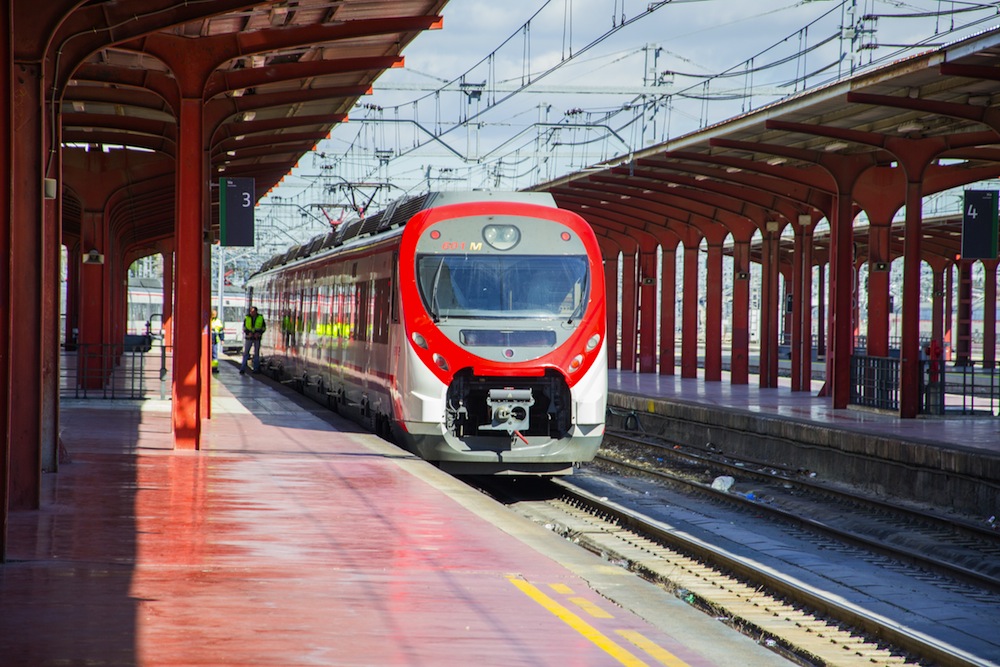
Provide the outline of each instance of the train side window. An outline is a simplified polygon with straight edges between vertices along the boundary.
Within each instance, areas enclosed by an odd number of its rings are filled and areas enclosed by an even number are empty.
[[[373,334],[372,338],[374,342],[383,343],[388,342],[390,303],[393,303],[393,296],[391,292],[391,282],[389,278],[381,278],[374,281],[374,309]]]
[[[355,324],[352,334],[352,339],[360,341],[367,341],[370,337],[369,325],[371,320],[369,310],[372,305],[371,298],[370,282],[361,282],[356,286],[355,297]]]
[[[388,290],[390,303],[390,317],[392,323],[399,323],[398,304],[399,295],[394,293],[393,289],[398,283],[398,266],[399,262],[398,251],[394,251],[392,258],[392,275]]]

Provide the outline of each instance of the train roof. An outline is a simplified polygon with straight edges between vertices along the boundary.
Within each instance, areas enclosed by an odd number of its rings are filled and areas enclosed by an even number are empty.
[[[256,273],[261,273],[296,260],[303,259],[330,248],[338,247],[358,238],[374,236],[405,225],[418,211],[434,207],[482,201],[497,201],[527,203],[553,207],[557,206],[551,194],[543,192],[462,191],[458,192],[433,192],[394,201],[384,209],[369,217],[358,217],[344,221],[335,229],[324,235],[319,235],[302,244],[293,246],[284,252],[275,255],[266,261]]]

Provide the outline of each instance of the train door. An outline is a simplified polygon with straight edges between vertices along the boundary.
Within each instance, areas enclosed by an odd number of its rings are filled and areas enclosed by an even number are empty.
[[[328,363],[331,374],[331,389],[338,393],[342,390],[344,381],[343,374],[342,340],[343,332],[343,265],[337,264],[331,268],[330,285],[330,307],[328,345]]]
[[[306,310],[304,282],[301,275],[296,274],[292,284],[292,316],[293,342],[290,355],[293,363],[292,377],[301,377],[304,371],[303,361],[304,325],[305,327]]]
[[[281,277],[276,289],[278,297],[272,315],[272,325],[279,328],[279,336],[276,342],[276,347],[287,362],[294,340],[294,332],[290,281]]]

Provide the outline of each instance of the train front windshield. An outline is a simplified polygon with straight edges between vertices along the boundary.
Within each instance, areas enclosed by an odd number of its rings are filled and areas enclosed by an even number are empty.
[[[417,259],[418,286],[425,306],[435,320],[446,318],[557,318],[576,319],[582,316],[588,299],[589,287],[589,264],[586,256],[500,255],[419,255]]]

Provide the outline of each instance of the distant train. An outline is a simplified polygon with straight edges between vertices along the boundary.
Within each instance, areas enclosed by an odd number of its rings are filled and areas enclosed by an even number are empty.
[[[130,278],[128,286],[127,318],[126,333],[130,335],[141,335],[147,333],[158,335],[162,327],[163,301],[162,281],[157,278]],[[224,349],[227,353],[243,352],[243,323],[247,310],[246,292],[242,290],[228,290],[223,293],[223,307],[222,316],[225,334]],[[210,308],[217,308],[218,301],[217,294],[212,293]]]
[[[607,387],[605,288],[602,257],[593,231],[579,215],[557,208],[547,193],[433,193],[395,203],[378,215],[343,223],[337,230],[271,259],[248,282],[249,296],[269,324],[260,350],[268,372],[307,393],[454,474],[559,474],[570,472],[574,463],[592,460],[604,436]]]

